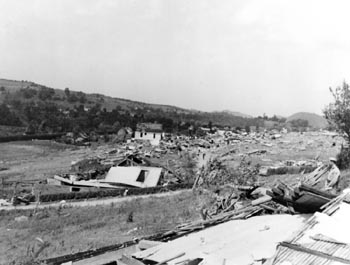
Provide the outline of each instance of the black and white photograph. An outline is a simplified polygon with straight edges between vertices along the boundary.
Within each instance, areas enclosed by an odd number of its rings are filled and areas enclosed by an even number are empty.
[[[350,265],[350,0],[61,0],[0,0],[0,265],[13,265]]]

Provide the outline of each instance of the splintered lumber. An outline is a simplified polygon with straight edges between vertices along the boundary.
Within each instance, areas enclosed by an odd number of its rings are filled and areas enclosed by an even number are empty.
[[[334,211],[336,209],[339,207],[339,202],[343,200],[344,200],[344,196],[340,195],[332,200],[321,207],[322,210],[324,210],[323,212],[329,215],[331,215]]]
[[[252,206],[250,205],[239,210],[235,210],[218,215],[211,219],[202,221],[204,220],[197,221],[187,224],[178,226],[174,232],[189,231],[194,231],[196,230],[205,228],[205,227],[224,222],[228,220],[243,219],[244,219],[253,214],[257,213],[257,212],[262,210],[262,208],[258,206]]]
[[[256,205],[260,205],[260,204],[268,202],[272,200],[272,197],[267,195],[264,196],[259,198],[255,200],[251,201],[251,205],[256,206]]]
[[[149,240],[144,239],[139,242],[138,247],[140,250],[144,250],[158,245],[163,244],[163,242],[150,240]]]
[[[296,187],[293,191],[295,195],[295,196],[299,197],[301,192],[300,188],[298,187]]]
[[[318,189],[316,189],[306,184],[301,184],[299,187],[300,190],[303,191],[307,191],[321,196],[327,198],[332,199],[336,197],[337,196],[328,192],[323,191]]]
[[[236,188],[241,191],[249,191],[258,187],[256,186],[240,185],[236,185],[232,187]]]
[[[320,234],[315,234],[317,235],[310,236],[310,238],[316,241],[318,241],[330,243],[335,244],[342,245],[346,246],[347,244],[343,242],[338,241],[330,237]]]
[[[198,174],[193,184],[192,189],[193,191],[195,189],[200,178],[200,174]]]
[[[249,212],[245,217],[244,215],[244,219],[250,218],[251,216],[255,216],[254,215],[263,211],[263,208],[259,207],[254,210],[255,211]]]
[[[223,157],[232,153],[235,153],[236,151],[236,149],[234,148],[232,149],[231,149],[228,151],[220,155],[220,157]]]
[[[197,259],[189,260],[189,261],[185,263],[181,263],[181,265],[183,264],[184,265],[196,265],[200,264],[203,259],[201,258],[195,258]]]
[[[166,263],[172,260],[176,259],[185,255],[187,253],[183,252],[181,253],[176,255],[172,257],[157,263],[155,264],[157,265],[161,265]]]
[[[277,209],[269,206],[262,203],[263,204],[259,204],[259,206],[268,211],[275,213],[277,212]]]
[[[309,185],[314,186],[319,182],[322,176],[328,172],[330,168],[329,167],[328,165],[322,165],[314,171],[309,174],[306,178],[304,182],[305,183]]]
[[[120,265],[144,265],[144,263],[131,257],[124,255],[122,255],[122,258],[118,259],[118,260],[117,264]]]
[[[320,200],[324,201],[324,204],[330,201],[331,199],[328,198],[314,193],[306,191],[304,191],[301,193],[301,197],[298,200],[306,195],[317,199]]]
[[[238,199],[234,200],[231,200],[231,201],[230,205],[226,207],[223,211],[224,212],[226,212],[231,211],[234,206],[238,201]]]
[[[290,191],[294,190],[293,189],[293,188],[283,182],[279,180],[278,188],[281,189],[286,189]]]
[[[258,150],[253,150],[249,152],[245,153],[248,155],[257,154],[263,154],[267,152],[267,150],[261,149],[263,150],[256,149]]]
[[[274,193],[276,192],[266,191],[267,195],[271,196],[274,201],[288,207],[291,206],[298,212],[305,213],[309,213],[317,211],[321,209],[321,206],[329,202],[331,199],[312,192],[306,191],[302,191],[298,193],[294,193],[293,195],[286,195],[282,196],[278,194]]]
[[[335,261],[346,264],[350,264],[350,260],[339,257],[325,253],[320,251],[307,248],[303,246],[290,243],[286,242],[282,242],[278,245],[297,251],[302,252],[316,256],[317,256],[330,260]]]
[[[282,205],[288,207],[295,204],[295,202],[291,197],[285,196],[276,195],[276,194],[268,190],[266,192],[267,195],[271,196],[273,201]]]
[[[275,187],[271,189],[273,190],[272,191],[273,193],[278,195],[279,196],[283,196],[284,194],[284,190],[279,188],[280,187]]]
[[[73,183],[74,182],[70,180],[59,176],[57,174],[56,176],[55,174],[54,179],[62,182],[68,184],[72,185]]]

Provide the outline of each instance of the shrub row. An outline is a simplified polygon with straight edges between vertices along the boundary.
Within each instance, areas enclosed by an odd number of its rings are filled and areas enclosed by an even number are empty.
[[[20,135],[6,136],[0,137],[0,142],[1,142],[20,141],[38,139],[39,140],[49,140],[57,138],[65,134],[63,133],[58,133],[54,134],[49,134],[31,135]]]
[[[53,194],[44,194],[40,196],[40,202],[51,202],[65,200],[79,200],[93,198],[114,197],[123,196],[123,195],[127,189],[127,196],[136,195],[143,195],[152,194],[183,189],[191,188],[193,184],[187,184],[181,183],[183,184],[174,184],[165,186],[161,186],[146,188],[133,188],[111,189],[104,189],[96,191],[80,192],[59,193]],[[33,202],[36,197],[32,196],[27,199]]]
[[[315,170],[317,168],[314,166],[283,166],[285,167],[268,168],[266,176],[274,175],[293,174],[298,174],[302,172],[307,173],[309,173]]]
[[[43,264],[54,265],[60,265],[65,262],[81,260],[87,258],[99,255],[109,251],[116,251],[116,250],[125,248],[138,243],[138,241],[128,241],[123,243],[103,247],[96,249],[89,250],[71,254],[61,256],[47,259],[43,261],[45,263]]]

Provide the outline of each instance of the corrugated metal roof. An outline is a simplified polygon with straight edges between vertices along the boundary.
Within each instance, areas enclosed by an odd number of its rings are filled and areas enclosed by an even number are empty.
[[[350,204],[350,190],[345,190],[341,195],[334,199],[325,206],[323,213],[317,213],[306,222],[303,228],[296,233],[293,239],[281,243],[277,248],[275,255],[269,264],[278,265],[288,264],[299,265],[304,265],[313,264],[317,265],[340,264],[350,264]]]
[[[253,217],[245,220],[234,220],[218,225],[187,235],[166,243],[134,254],[135,258],[150,260],[156,262],[160,262],[182,253],[186,254],[166,264],[184,264],[186,263],[179,263],[189,259],[203,258],[207,265],[212,265],[223,264],[223,260],[228,264],[251,264],[256,260],[272,256],[275,250],[277,243],[292,236],[293,232],[300,227],[308,216],[288,215],[266,215]]]

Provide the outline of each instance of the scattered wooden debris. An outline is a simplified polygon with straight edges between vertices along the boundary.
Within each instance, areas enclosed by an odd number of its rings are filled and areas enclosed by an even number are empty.
[[[313,213],[320,210],[323,205],[327,203],[332,199],[336,197],[336,195],[323,191],[314,188],[306,184],[302,184],[294,188],[292,188],[284,184],[279,184],[270,191],[267,191],[267,193],[274,201],[283,205],[287,207],[292,207],[296,211],[302,213]]]

